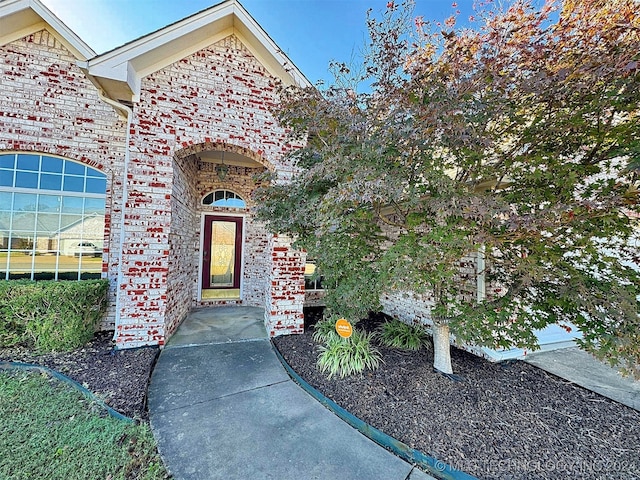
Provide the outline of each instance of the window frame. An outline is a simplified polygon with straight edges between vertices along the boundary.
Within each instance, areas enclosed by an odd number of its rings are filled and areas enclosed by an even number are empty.
[[[324,279],[323,275],[318,271],[317,266],[315,260],[311,259],[307,259],[305,263],[305,270],[304,277],[305,287],[305,291],[323,291],[322,283]],[[306,273],[307,267],[309,265],[313,265],[314,269],[313,273],[309,274]],[[307,285],[312,284],[314,288],[308,288]]]
[[[218,189],[211,191],[202,197],[201,201],[201,205],[206,207],[227,208],[247,209],[247,204],[245,200],[242,196],[235,192],[231,190],[227,189]],[[243,205],[235,205],[226,203],[231,200],[239,200]],[[221,199],[216,199],[217,194],[222,194],[223,198]],[[218,204],[215,203],[223,200],[224,203]],[[211,202],[206,201],[211,196]]]
[[[75,280],[103,277],[102,254],[104,250],[105,221],[108,180],[106,173],[95,167],[67,158],[40,152],[16,151],[0,151],[0,173],[5,173],[5,178],[12,176],[11,185],[0,185],[3,201],[0,205],[0,222],[4,217],[4,224],[0,224],[0,279],[27,278],[31,280],[46,279],[59,280],[64,279]],[[91,261],[84,249],[73,254],[73,245],[83,245],[87,243],[96,244]],[[18,183],[18,172],[35,175],[36,181],[25,186]],[[58,189],[42,188],[43,180],[51,180],[54,176],[59,176]],[[20,224],[21,220],[33,216],[33,225]],[[67,179],[71,182],[73,188],[65,188]],[[79,192],[80,182],[83,188]]]

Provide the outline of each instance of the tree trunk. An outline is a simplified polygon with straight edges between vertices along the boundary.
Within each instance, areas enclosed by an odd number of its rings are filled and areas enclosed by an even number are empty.
[[[434,322],[432,330],[433,332],[434,357],[433,366],[436,370],[446,374],[453,374],[451,362],[450,345],[450,334],[449,325],[445,323]]]

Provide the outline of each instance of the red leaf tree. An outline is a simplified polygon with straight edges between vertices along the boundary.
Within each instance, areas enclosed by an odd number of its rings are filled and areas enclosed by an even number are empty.
[[[460,27],[453,17],[441,25],[413,19],[411,3],[391,6],[380,20],[368,16],[371,41],[361,69],[336,63],[337,83],[325,90],[292,88],[284,90],[278,114],[294,135],[308,137],[307,147],[295,153],[300,170],[287,185],[276,182],[259,194],[259,213],[273,231],[292,233],[324,272],[328,308],[355,318],[379,306],[382,291],[416,296],[430,308],[435,349],[434,368],[452,374],[449,351],[450,333],[461,341],[493,347],[537,348],[536,330],[550,324],[575,325],[584,335],[579,345],[640,377],[640,324],[638,313],[637,227],[640,144],[640,17],[634,0],[546,2],[540,9],[523,0],[500,10],[490,4],[478,11],[470,27]],[[479,296],[476,291],[477,278],[461,277],[460,261],[479,257],[487,267],[475,269],[498,294]],[[363,81],[370,90],[355,93]]]

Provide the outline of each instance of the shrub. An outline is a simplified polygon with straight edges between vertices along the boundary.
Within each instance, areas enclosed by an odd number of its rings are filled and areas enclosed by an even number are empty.
[[[337,334],[329,339],[326,344],[318,347],[320,352],[317,363],[319,368],[322,373],[328,373],[329,380],[334,374],[339,374],[341,378],[357,373],[361,373],[366,368],[374,370],[378,367],[381,360],[381,355],[379,351],[371,345],[372,335],[367,333],[354,330],[350,338],[341,338]]]
[[[0,346],[22,345],[40,352],[53,351],[67,351],[86,344],[93,336],[99,321],[106,308],[106,299],[108,288],[108,280],[95,280],[70,282],[43,281],[39,282],[21,281],[0,281]]]
[[[330,318],[322,320],[318,322],[314,325],[314,332],[312,336],[313,340],[318,343],[327,343],[331,340],[335,338],[340,338],[337,333],[335,326],[337,321],[340,317],[330,317]]]
[[[377,331],[377,336],[378,340],[382,345],[393,348],[416,351],[429,344],[429,337],[426,333],[423,327],[414,325],[409,325],[398,320],[392,320],[382,324]]]

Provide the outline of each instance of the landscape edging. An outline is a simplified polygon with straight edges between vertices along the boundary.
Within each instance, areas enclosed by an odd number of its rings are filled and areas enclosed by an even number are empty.
[[[443,462],[414,449],[363,421],[335,403],[309,384],[296,373],[287,362],[272,341],[272,347],[277,357],[291,378],[296,383],[326,408],[330,410],[341,419],[376,443],[389,450],[402,459],[425,470],[428,474],[437,476],[441,480],[479,480],[464,472],[455,469]]]
[[[31,364],[16,362],[10,362],[2,361],[0,364],[0,370],[20,369],[22,370],[39,371],[47,374],[71,386],[104,409],[105,409],[110,416],[119,420],[129,423],[136,423],[135,419],[123,415],[107,405],[92,392],[74,380],[61,373],[47,367]]]

